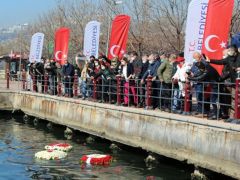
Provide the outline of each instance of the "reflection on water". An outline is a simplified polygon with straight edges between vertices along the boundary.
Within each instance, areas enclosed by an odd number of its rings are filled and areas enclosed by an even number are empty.
[[[0,110],[0,179],[67,179],[137,179],[171,179],[169,180],[178,179],[190,179],[190,171],[180,164],[174,165],[174,163],[160,162],[152,168],[146,167],[144,160],[147,154],[135,152],[132,150],[124,150],[113,152],[109,147],[110,143],[107,141],[97,140],[92,144],[87,144],[84,136],[79,133],[74,141],[65,140],[63,133],[64,129],[60,127],[51,133],[41,127],[37,129],[30,125],[27,125],[10,119],[10,117],[5,115]],[[39,151],[43,150],[44,146],[49,143],[55,142],[60,141],[70,143],[74,148],[72,151],[68,153],[68,157],[64,160],[52,161],[48,161],[38,160],[34,158],[34,154]],[[91,154],[93,153],[110,154],[115,158],[111,165],[106,167],[96,166],[82,166],[79,162],[80,157],[85,154]]]

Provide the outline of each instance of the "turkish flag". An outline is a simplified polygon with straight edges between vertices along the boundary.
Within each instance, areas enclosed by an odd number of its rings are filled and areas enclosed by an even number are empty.
[[[54,60],[58,62],[62,65],[64,64],[64,60],[66,60],[68,55],[68,47],[70,34],[70,30],[69,28],[61,27],[63,28],[59,28],[55,33],[55,41],[54,56]]]
[[[113,59],[114,57],[118,57],[120,58],[125,54],[126,50],[127,41],[128,37],[128,33],[130,24],[130,16],[124,15],[119,15],[115,17],[112,23],[112,29],[110,39],[110,43],[108,53],[108,57],[109,59]]]
[[[209,3],[206,21],[206,23],[204,35],[202,51],[205,55],[211,59],[217,59],[221,60],[223,56],[223,50],[227,48],[227,44],[232,14],[234,4],[234,0],[210,0]],[[217,65],[213,65],[213,66],[218,72],[220,75],[222,72],[222,68],[224,67]]]

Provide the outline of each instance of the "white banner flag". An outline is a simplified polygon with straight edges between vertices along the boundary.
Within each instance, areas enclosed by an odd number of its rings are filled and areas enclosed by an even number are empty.
[[[186,26],[185,43],[185,48],[184,52],[185,60],[187,64],[192,64],[193,60],[192,56],[195,51],[197,51],[201,53],[203,41],[205,27],[206,21],[208,4],[209,0],[192,0],[189,5],[188,9],[188,13]]]
[[[29,60],[31,62],[40,62],[41,60],[43,46],[44,38],[44,34],[42,33],[36,33],[32,36],[31,43],[30,51]]]
[[[84,49],[83,51],[85,56],[89,59],[90,56],[92,55],[98,58],[99,41],[100,31],[100,23],[96,21],[90,21],[86,26],[85,30],[84,39]]]

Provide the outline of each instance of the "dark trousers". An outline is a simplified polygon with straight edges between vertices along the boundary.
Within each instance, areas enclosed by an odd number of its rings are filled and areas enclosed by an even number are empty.
[[[162,103],[163,103],[161,108],[166,108],[171,109],[171,103],[172,87],[172,83],[164,83],[163,81],[162,86],[161,96],[160,98],[162,99]]]
[[[70,96],[68,97],[73,97],[73,79],[71,78],[65,77],[64,79],[64,83],[65,95]]]
[[[160,82],[158,81],[153,81],[152,84],[152,103],[153,109],[160,107],[159,106],[159,94],[160,90],[159,92],[160,86]]]
[[[220,84],[220,98],[219,96],[220,110],[221,114],[225,116],[229,116],[229,112],[231,105],[231,88],[226,86],[222,84],[221,86]]]
[[[203,109],[203,85],[202,83],[198,83],[194,85],[196,95],[197,103],[197,109],[196,111],[200,113],[202,113]]]

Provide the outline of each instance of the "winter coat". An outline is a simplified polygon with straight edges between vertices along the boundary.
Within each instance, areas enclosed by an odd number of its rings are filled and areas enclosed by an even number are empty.
[[[167,60],[164,60],[162,64],[159,67],[157,71],[158,77],[159,79],[165,83],[171,83],[172,78],[173,74],[172,75],[173,71],[173,64],[169,62],[171,61]]]
[[[210,60],[210,63],[220,65],[224,65],[224,67],[222,75],[220,78],[220,81],[223,81],[229,78],[230,78],[231,82],[234,83],[235,83],[235,79],[236,81],[237,75],[236,68],[240,67],[240,55],[236,56],[229,56],[224,59],[220,60]]]
[[[160,64],[158,61],[154,61],[151,65],[150,62],[147,70],[144,74],[142,78],[144,81],[148,76],[149,75],[153,77],[156,77],[157,75],[157,70]]]
[[[194,76],[192,77],[187,78],[192,81],[205,82],[218,82],[220,77],[218,73],[215,68],[214,68],[210,65],[209,64],[205,64],[205,68],[204,70],[200,70],[200,72]]]
[[[74,66],[72,64],[68,63],[67,65],[63,65],[63,72],[62,70],[63,76],[71,76],[73,79],[74,73]]]
[[[142,67],[142,61],[140,59],[136,58],[131,64],[133,65],[135,77],[136,78],[138,79],[140,75]]]
[[[146,71],[147,71],[149,66],[149,62],[147,60],[144,64],[143,62],[142,65],[141,71],[139,77],[139,79],[141,79]]]
[[[191,67],[186,64],[183,64],[183,65],[181,68],[178,64],[177,69],[177,70],[173,77],[173,79],[179,80],[178,81],[179,90],[184,98],[185,95],[184,87],[186,80],[185,75],[187,71],[189,71]]]

